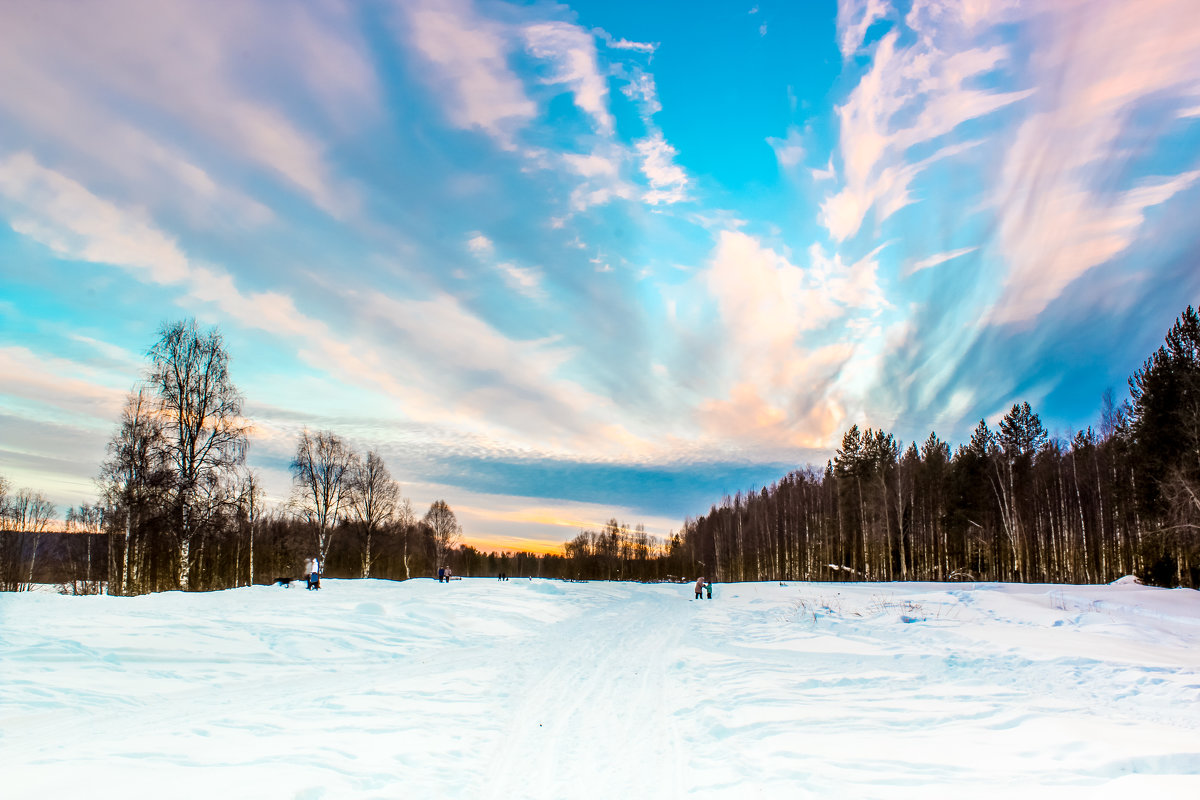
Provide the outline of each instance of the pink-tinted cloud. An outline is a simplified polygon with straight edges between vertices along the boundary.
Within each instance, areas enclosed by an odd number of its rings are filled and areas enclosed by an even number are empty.
[[[998,182],[991,198],[1000,217],[999,240],[1008,269],[993,321],[1012,324],[1033,319],[1080,276],[1127,250],[1137,239],[1150,208],[1165,203],[1197,182],[1200,157],[1173,174],[1152,175],[1131,182],[1114,179],[1141,153],[1124,145],[1124,132],[1139,124],[1138,111],[1149,104],[1186,109],[1200,92],[1200,7],[1188,0],[1150,0],[1135,4],[1115,2],[1061,2],[1046,7],[1036,20],[1038,45],[1030,68],[1041,89],[1036,101],[1037,111],[1023,122],[1006,150]]]
[[[359,53],[354,24],[336,3],[318,8],[247,2],[214,7],[189,1],[167,4],[121,0],[100,6],[52,2],[4,5],[0,18],[7,35],[0,66],[11,79],[0,85],[0,107],[26,128],[70,146],[81,156],[95,155],[85,136],[94,130],[107,145],[118,148],[107,156],[132,165],[116,167],[149,183],[146,170],[169,176],[189,192],[217,194],[211,172],[198,164],[212,148],[267,172],[329,213],[342,218],[355,211],[357,192],[335,174],[326,157],[323,137],[297,122],[277,99],[241,76],[254,69],[266,84],[276,81],[301,85],[337,125],[373,109],[377,90],[372,69]],[[200,154],[186,154],[155,141],[184,127]],[[223,196],[238,198],[231,189]]]
[[[966,122],[986,115],[1029,96],[1030,91],[1001,91],[980,87],[979,79],[1001,67],[1010,57],[1004,46],[975,47],[969,29],[962,16],[939,15],[938,25],[931,24],[924,15],[913,13],[907,19],[919,36],[914,44],[902,44],[898,30],[884,35],[875,47],[870,68],[837,112],[840,124],[839,148],[844,184],[840,191],[826,198],[821,207],[820,220],[835,240],[842,241],[856,234],[873,209],[876,222],[881,222],[914,200],[908,188],[918,174],[935,161],[961,152],[961,145],[945,144],[934,155],[914,160],[909,152],[919,145],[936,142]],[[871,14],[880,11],[879,4],[872,3],[867,7]]]
[[[491,137],[505,149],[516,149],[515,136],[537,113],[536,104],[527,96],[523,83],[507,64],[514,47],[511,33],[502,25],[478,14],[469,0],[421,0],[398,3],[411,28],[411,39],[405,44],[416,49],[432,68],[430,79],[440,94],[444,110],[452,124],[462,128],[478,128]]]

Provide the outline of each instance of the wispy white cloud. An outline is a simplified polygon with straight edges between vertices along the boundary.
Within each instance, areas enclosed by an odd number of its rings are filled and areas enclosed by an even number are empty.
[[[547,295],[541,284],[541,274],[532,268],[522,267],[506,262],[499,265],[509,285],[520,293],[532,299],[539,300],[545,299]]]
[[[970,246],[949,251],[941,252],[919,260],[910,263],[905,269],[903,273],[906,276],[911,275],[919,271],[933,267],[978,250],[980,246]]]
[[[935,156],[912,161],[909,151],[919,145],[936,142],[966,122],[987,115],[1029,96],[1032,90],[1002,91],[983,86],[981,79],[1002,67],[1009,59],[1009,51],[1002,46],[975,47],[962,16],[939,15],[937,26],[929,22],[919,3],[905,19],[918,36],[913,44],[902,45],[899,30],[886,33],[875,47],[870,68],[837,112],[840,124],[839,149],[845,186],[822,203],[820,220],[838,242],[855,235],[872,209],[880,222],[912,201],[908,186],[926,165],[962,151],[944,145]],[[856,52],[867,26],[891,13],[886,3],[872,2],[841,4],[838,18],[854,20],[842,29],[844,55]]]
[[[561,155],[561,162],[568,172],[582,179],[571,191],[569,202],[572,213],[582,212],[592,207],[606,204],[617,198],[630,199],[636,195],[635,187],[622,174],[622,165],[627,159],[625,148],[615,144],[599,145],[597,150],[590,153],[565,153]]]
[[[679,203],[688,198],[687,190],[690,182],[686,171],[674,162],[677,150],[666,141],[661,133],[656,133],[634,143],[641,160],[641,168],[650,185],[650,189],[643,195],[643,200],[652,205]]]
[[[110,265],[145,283],[179,287],[184,296],[214,306],[241,326],[298,342],[301,356],[314,367],[398,395],[404,395],[404,385],[377,367],[384,361],[368,349],[335,337],[325,323],[300,312],[290,296],[271,291],[247,293],[240,289],[232,275],[217,267],[193,262],[172,238],[156,227],[144,212],[122,208],[98,196],[71,178],[44,167],[25,152],[0,161],[0,197],[10,211],[12,229],[50,248],[62,258]]]
[[[186,280],[192,268],[174,240],[156,229],[143,211],[123,209],[94,195],[78,183],[57,172],[42,167],[30,153],[22,152],[0,160],[0,194],[10,202],[10,225],[16,232],[34,239],[64,257],[117,265],[137,271],[141,279],[157,283],[174,283]]]
[[[541,22],[525,26],[523,32],[528,52],[535,57],[550,62],[554,69],[544,80],[550,83],[564,83],[570,87],[577,106],[592,118],[597,129],[603,135],[612,134],[614,127],[614,121],[608,109],[608,92],[607,81],[598,68],[595,44],[591,34],[577,26],[561,22]]]
[[[639,67],[635,67],[626,84],[621,87],[621,92],[631,99],[641,104],[643,117],[648,118],[658,113],[662,108],[657,96],[657,89],[653,75],[643,70]]]
[[[891,9],[887,0],[838,0],[837,20],[838,40],[839,48],[845,60],[851,58],[862,45],[868,29],[875,23],[885,18]]]
[[[406,15],[412,34],[409,44],[419,51],[433,69],[430,76],[442,99],[444,110],[452,124],[462,128],[477,128],[490,136],[505,149],[516,149],[515,134],[537,115],[537,105],[527,96],[523,82],[509,66],[509,59],[514,46],[511,36],[503,26],[478,14],[469,0],[414,0],[399,4]]]
[[[780,165],[785,168],[792,168],[802,163],[806,153],[802,134],[797,126],[789,126],[786,137],[782,139],[775,137],[767,137],[766,141],[772,148]]]
[[[469,237],[467,241],[467,246],[470,251],[476,255],[481,256],[489,255],[494,252],[494,244],[491,239],[479,232],[474,232]]]
[[[598,28],[592,31],[605,42],[606,46],[612,49],[623,50],[628,50],[653,54],[661,44],[656,42],[651,43],[633,41],[622,38],[616,38],[606,31]]]
[[[276,291],[245,292],[232,275],[217,266],[195,262],[143,214],[111,204],[71,179],[44,167],[25,154],[0,161],[0,204],[11,210],[18,232],[48,246],[65,259],[108,264],[143,282],[177,289],[187,305],[206,304],[219,311],[223,321],[293,344],[298,359],[342,383],[376,393],[400,407],[408,420],[503,439],[515,436],[552,454],[611,453],[649,445],[623,429],[611,402],[556,374],[575,351],[554,339],[513,340],[466,308],[461,301],[443,292],[427,299],[396,298],[377,291],[364,292],[338,287],[333,291],[356,309],[364,335],[340,335],[324,320],[301,311],[292,296]],[[538,272],[506,262],[498,267],[513,288],[536,298],[544,292]]]
[[[822,168],[811,168],[810,173],[814,181],[832,180],[836,178],[837,174],[831,157],[826,167]]]
[[[0,375],[5,376],[0,395],[23,400],[41,409],[44,420],[47,407],[67,412],[75,425],[107,427],[118,418],[124,393],[133,380],[124,381],[111,370],[100,370],[86,363],[37,352],[22,346],[0,347]]]
[[[999,240],[1008,270],[993,320],[1000,323],[1025,322],[1040,313],[1076,279],[1131,247],[1145,224],[1147,210],[1197,184],[1200,160],[1180,165],[1182,172],[1113,181],[1138,155],[1123,144],[1123,133],[1135,124],[1135,109],[1148,102],[1187,109],[1200,91],[1200,8],[1187,0],[1149,0],[1140,4],[1067,2],[1056,4],[1037,20],[1038,45],[1031,63],[1032,73],[1043,90],[1036,103],[1037,108],[1011,137],[991,199],[1000,217]]]
[[[336,217],[344,218],[357,210],[358,190],[332,170],[322,136],[290,115],[278,98],[266,100],[237,77],[241,69],[261,69],[266,83],[283,74],[309,95],[310,108],[324,110],[341,124],[350,116],[373,113],[377,92],[373,71],[357,50],[354,25],[335,10],[306,7],[273,8],[261,3],[243,3],[223,14],[212,14],[203,3],[146,4],[119,0],[102,8],[53,3],[38,6],[6,5],[0,14],[9,41],[0,56],[0,69],[10,78],[0,88],[0,106],[40,133],[70,144],[91,165],[93,148],[85,136],[97,134],[105,145],[120,148],[106,157],[130,162],[109,168],[140,178],[141,187],[151,186],[147,170],[170,177],[190,194],[217,194],[211,175],[191,157],[158,142],[159,134],[185,126],[192,141],[219,147],[227,156],[265,171]],[[131,126],[118,109],[139,113],[145,127]]]

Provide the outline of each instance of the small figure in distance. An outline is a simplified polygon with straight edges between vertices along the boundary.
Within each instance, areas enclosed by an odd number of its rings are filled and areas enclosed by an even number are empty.
[[[705,584],[705,577],[699,577],[696,581],[694,588],[695,592],[695,597],[694,599],[698,600],[702,599],[702,591]]]
[[[439,567],[437,575],[439,583],[443,582],[445,577],[445,567]]]
[[[707,581],[705,585],[706,593],[706,599],[711,600],[712,598],[712,581]]]
[[[307,584],[306,588],[310,590],[320,590],[319,575],[319,560],[316,558],[310,558],[306,563],[306,574]]]
[[[452,571],[448,566],[445,569],[446,581],[448,584],[451,580],[452,576]]]

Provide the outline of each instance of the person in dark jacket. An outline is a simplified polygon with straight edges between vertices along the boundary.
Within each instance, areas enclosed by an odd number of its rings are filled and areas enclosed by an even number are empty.
[[[439,583],[443,582],[445,578],[445,567],[439,567],[438,572],[438,579]]]

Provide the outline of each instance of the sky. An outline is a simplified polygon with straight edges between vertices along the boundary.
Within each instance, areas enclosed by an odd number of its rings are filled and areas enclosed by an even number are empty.
[[[278,505],[290,495],[288,467],[301,429],[335,431],[361,452],[378,449],[418,513],[445,498],[476,546],[549,549],[612,516],[663,537],[729,495],[829,458],[849,426],[884,428],[906,443],[930,434],[961,443],[981,418],[995,423],[1014,402],[1029,401],[1055,435],[1095,424],[1105,389],[1118,395],[1185,306],[1200,302],[1200,228],[1200,7],[1191,0],[728,2],[500,2],[460,0],[73,3],[11,1],[0,9],[0,474],[66,507],[93,500],[103,453],[162,323],[188,317],[222,331],[253,432],[248,458]]]

